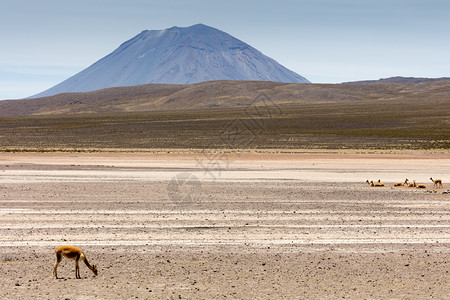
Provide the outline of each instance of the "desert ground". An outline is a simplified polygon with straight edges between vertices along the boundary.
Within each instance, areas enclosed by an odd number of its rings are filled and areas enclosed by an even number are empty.
[[[431,299],[450,299],[450,195],[445,193],[450,187],[450,157],[449,153],[414,152],[392,153],[344,152],[272,153],[178,153],[0,153],[0,299],[338,299]],[[81,279],[75,279],[75,262],[64,259],[58,268],[59,279],[52,279],[52,270],[55,259],[54,249],[63,244],[76,245],[84,251],[90,263],[98,266],[99,273],[97,277],[81,262]],[[407,179],[426,185],[426,189],[393,187],[393,183]],[[380,179],[385,183],[385,187],[370,187],[365,181]],[[435,190],[429,177],[443,179],[443,187]]]

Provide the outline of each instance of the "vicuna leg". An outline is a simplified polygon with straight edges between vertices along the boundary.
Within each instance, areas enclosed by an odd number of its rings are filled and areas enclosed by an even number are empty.
[[[79,259],[77,258],[75,262],[76,266],[75,270],[76,272],[76,278],[79,279],[81,278],[80,274],[79,263]]]
[[[56,253],[56,262],[54,266],[53,267],[53,278],[58,278],[57,275],[57,268],[62,259],[62,255],[60,253]]]

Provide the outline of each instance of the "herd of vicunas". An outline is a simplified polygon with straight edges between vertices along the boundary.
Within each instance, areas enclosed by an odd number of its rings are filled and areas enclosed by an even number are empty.
[[[427,185],[421,184],[416,184],[415,180],[414,179],[412,183],[407,183],[410,181],[406,178],[404,182],[400,182],[394,183],[394,186],[404,186],[417,188],[421,189],[425,189]],[[375,187],[383,187],[385,186],[384,182],[383,184],[379,178],[378,182],[369,181],[369,180],[366,181],[370,186]],[[430,179],[434,184],[434,188],[441,188],[443,187],[441,179],[433,179],[431,176]]]

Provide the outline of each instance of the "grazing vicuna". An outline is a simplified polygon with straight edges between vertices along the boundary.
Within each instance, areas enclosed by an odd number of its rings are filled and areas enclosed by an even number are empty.
[[[84,253],[80,248],[73,246],[63,245],[65,246],[60,246],[55,249],[56,258],[56,262],[53,268],[53,278],[57,278],[57,268],[63,257],[73,260],[75,260],[75,274],[77,279],[80,279],[79,262],[80,258],[84,262],[89,269],[96,275],[98,274],[98,268],[94,265],[90,265]]]

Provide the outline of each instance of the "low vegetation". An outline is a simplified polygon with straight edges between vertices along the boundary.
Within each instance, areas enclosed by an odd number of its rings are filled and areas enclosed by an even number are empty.
[[[450,149],[450,82],[416,84],[412,85],[372,84],[340,85],[306,85],[250,82],[214,82],[188,86],[145,86],[109,89],[91,93],[60,95],[48,98],[23,100],[19,102],[0,102],[0,140],[0,150],[9,151],[101,151],[111,149],[326,149]]]
[[[110,148],[127,149],[177,148],[181,149],[192,148],[206,149],[211,148],[241,149],[266,148],[278,149],[313,148],[338,149],[355,148],[376,149],[450,149],[450,104],[443,102],[441,106],[423,105],[416,107],[401,104],[389,105],[388,101],[380,102],[367,102],[363,103],[291,105],[259,108],[251,112],[241,108],[228,108],[180,111],[115,113],[37,116],[5,117],[0,119],[0,146],[1,150],[26,149],[106,149]]]

